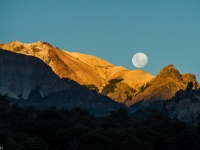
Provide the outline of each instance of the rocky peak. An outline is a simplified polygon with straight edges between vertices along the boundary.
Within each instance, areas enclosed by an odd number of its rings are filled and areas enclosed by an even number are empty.
[[[181,90],[185,90],[189,82],[192,82],[193,84],[193,89],[197,89],[199,86],[198,81],[197,83],[195,75],[191,74],[180,74],[180,72],[172,65],[168,65],[160,71],[160,73],[148,84],[151,86],[145,86],[145,88],[134,97],[135,101],[134,102],[142,100],[148,101],[149,100],[165,100],[169,99],[174,96],[177,91]]]
[[[181,76],[185,83],[187,83],[192,82],[193,84],[193,89],[195,90],[199,88],[199,84],[196,79],[196,76],[192,74],[182,74]]]
[[[8,50],[13,49],[13,50],[17,50],[19,48],[23,48],[23,44],[22,43],[18,41],[13,41],[15,42],[11,42],[7,44],[2,44],[1,43],[0,48]]]
[[[170,77],[175,78],[181,79],[181,75],[179,71],[171,64],[162,69],[158,75],[157,76],[157,77],[166,78],[172,78]]]
[[[35,43],[39,44],[42,44],[42,41],[39,40]]]
[[[15,44],[20,44],[20,45],[24,44],[19,41],[17,40],[13,42],[9,42]]]

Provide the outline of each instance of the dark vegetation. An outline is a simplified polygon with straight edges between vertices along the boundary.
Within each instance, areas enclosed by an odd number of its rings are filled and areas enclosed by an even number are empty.
[[[53,47],[50,43],[46,42],[43,42],[43,44],[45,44],[51,47]]]
[[[132,100],[132,95],[127,91],[125,91],[126,96],[126,100],[122,103],[126,104],[127,102]]]
[[[148,83],[140,87],[140,92],[142,92],[148,87],[152,84]]]
[[[97,88],[94,84],[91,84],[87,85],[83,85],[86,86],[88,89],[93,90],[97,92],[99,92],[98,86]]]
[[[101,94],[97,93],[96,90],[91,90],[85,86],[81,86],[76,82],[67,78],[62,78],[62,80],[67,83],[66,84],[67,86],[70,85],[70,88],[67,90],[51,93],[47,95],[42,95],[40,91],[41,91],[41,86],[37,86],[31,90],[29,95],[27,99],[23,99],[22,94],[18,95],[19,99],[15,99],[10,97],[8,99],[11,104],[18,103],[18,106],[29,106],[31,105],[38,108],[39,107],[43,109],[53,105],[60,108],[63,107],[67,108],[80,107],[89,111],[90,113],[98,115],[102,115],[109,114],[110,111],[115,110],[121,107],[125,107],[125,105],[119,103],[114,101],[110,98]]]
[[[16,52],[21,50],[25,47],[22,45],[14,47],[13,51],[17,51]]]
[[[116,89],[116,84],[122,81],[123,79],[118,78],[120,79],[116,78],[118,79],[113,79],[109,80],[107,85],[102,89],[102,94],[105,95],[106,95],[110,92],[114,92],[115,87]]]
[[[41,51],[38,47],[37,49],[37,46],[33,45],[32,48],[33,52],[36,52],[34,53]]]
[[[142,92],[144,92],[144,90],[145,90],[150,86],[152,85],[148,82],[147,84],[142,85],[139,89],[139,90],[135,95],[135,96]]]
[[[173,120],[167,117],[166,114],[155,110],[138,110],[137,112],[130,114],[126,108],[121,108],[115,111],[111,111],[109,115],[102,117],[93,116],[86,111],[80,108],[66,109],[59,109],[55,107],[40,110],[32,107],[22,108],[16,105],[9,105],[5,96],[0,95],[0,146],[7,150],[68,150],[119,150],[148,149],[200,149],[200,125],[198,125],[196,130],[191,130],[185,123],[177,120]]]

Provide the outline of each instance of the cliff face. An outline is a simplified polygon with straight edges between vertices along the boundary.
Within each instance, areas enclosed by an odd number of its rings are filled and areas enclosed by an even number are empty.
[[[63,91],[68,89],[69,85],[60,80],[60,79],[57,75],[52,72],[51,68],[40,60],[36,58],[31,56],[21,55],[11,52],[3,50],[0,50],[0,89],[1,93],[6,94],[17,99],[20,94],[22,98],[27,99],[31,90],[39,86],[41,94],[42,95],[47,95],[50,93],[56,92]]]
[[[174,97],[173,97],[165,103],[165,107],[168,112],[168,113],[171,118],[175,118],[179,120],[180,120],[197,125],[200,120],[200,89],[195,90],[193,89],[189,89],[185,90],[181,90],[176,93]]]

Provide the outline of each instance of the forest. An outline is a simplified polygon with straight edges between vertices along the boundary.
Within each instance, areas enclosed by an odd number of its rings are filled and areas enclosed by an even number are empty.
[[[121,108],[115,111],[111,111],[109,115],[103,116],[96,116],[81,108],[65,109],[67,108],[57,108],[54,106],[44,109],[39,109],[32,107],[20,107],[16,104],[9,104],[7,97],[0,94],[0,147],[6,150],[140,150],[144,149],[147,150],[174,149],[181,150],[186,149],[195,150],[200,149],[200,126],[195,127],[175,119],[170,119],[164,111],[152,110],[148,109],[144,110],[139,110],[133,113],[129,113],[126,108]]]

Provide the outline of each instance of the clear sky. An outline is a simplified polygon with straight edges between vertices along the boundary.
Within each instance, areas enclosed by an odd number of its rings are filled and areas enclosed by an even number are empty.
[[[148,57],[149,61],[147,65],[142,69],[154,75],[158,74],[161,69],[169,64],[173,64],[181,73],[190,73],[195,74],[200,83],[200,0],[0,0],[0,43],[5,43],[17,40],[21,42],[30,43],[35,42],[39,40],[48,42],[53,45],[61,49],[94,55],[104,59],[115,65],[122,66],[129,69],[136,69],[132,64],[132,56],[137,52],[144,52]]]

